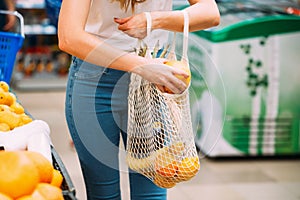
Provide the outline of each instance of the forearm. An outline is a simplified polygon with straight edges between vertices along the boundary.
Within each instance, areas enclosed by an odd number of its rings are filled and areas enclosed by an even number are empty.
[[[108,67],[120,70],[127,71],[132,71],[132,69],[139,65],[143,61],[139,58],[135,59],[136,55],[131,55],[117,48],[111,46],[97,36],[92,34],[85,31],[85,26],[89,8],[90,4],[88,0],[84,1],[80,1],[64,0],[61,8],[58,25],[58,30],[59,48],[64,51],[70,54],[88,62],[101,66]],[[80,7],[81,12],[77,12]],[[73,16],[77,17],[75,20]]]
[[[15,9],[15,1],[13,0],[5,0],[6,6],[7,6],[7,10],[12,11],[16,10]]]
[[[210,0],[203,0],[190,6],[186,8],[188,12],[190,20],[190,25],[189,29],[191,32],[208,28],[215,26],[219,24],[220,16],[217,6],[215,2]],[[184,22],[182,13],[179,11],[157,11],[155,12],[151,12],[152,20],[152,29],[162,29],[179,32],[183,32],[183,22]]]
[[[88,48],[84,51],[81,51],[82,55],[81,53],[82,58],[89,62],[102,66],[124,71],[132,71],[139,66],[146,64],[146,63],[145,59],[138,56],[132,53],[129,53],[112,46],[103,41],[97,37],[95,37],[91,41],[87,41],[85,37],[85,39],[78,48],[82,49],[83,46],[86,46]],[[76,54],[76,52],[73,53]]]
[[[102,40],[98,37],[85,31],[80,29],[76,30],[65,27],[63,28],[59,28],[58,38],[59,36],[59,48],[64,51],[81,59],[86,61],[97,65],[116,69],[124,71],[133,71],[137,67],[142,65],[146,63],[145,59],[121,50],[117,48],[113,47]],[[64,26],[60,22],[59,26]]]

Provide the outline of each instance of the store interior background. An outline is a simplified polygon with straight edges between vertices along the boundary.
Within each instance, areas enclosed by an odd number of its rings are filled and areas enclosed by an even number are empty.
[[[17,10],[24,16],[25,22],[25,31],[26,39],[24,40],[23,51],[17,54],[15,70],[13,76],[11,85],[19,100],[26,109],[34,118],[44,120],[49,124],[51,131],[51,138],[54,147],[59,154],[70,176],[76,190],[76,197],[80,200],[85,200],[85,193],[83,180],[77,156],[69,135],[65,119],[64,111],[65,88],[67,73],[67,68],[70,60],[70,56],[58,50],[57,45],[57,38],[55,26],[49,25],[44,0],[17,0]],[[299,157],[300,153],[300,145],[296,151],[288,155],[260,156],[249,156],[218,158],[212,158],[205,156],[201,152],[201,170],[191,181],[179,184],[174,188],[168,190],[168,200],[197,200],[201,199],[208,200],[300,200],[300,161]],[[122,173],[122,180],[121,184],[124,200],[129,200],[128,193],[129,195],[128,181],[126,173]],[[296,55],[300,53],[300,47],[298,43],[291,54]],[[291,2],[299,9],[300,5],[295,1],[278,1],[278,3]],[[298,128],[298,136],[295,143],[300,144],[300,133]],[[297,68],[293,69],[299,77],[299,63]],[[300,42],[300,34],[292,37],[297,39],[296,41]],[[296,67],[295,60],[289,60],[291,65]],[[238,4],[245,1],[230,1]],[[297,109],[299,120],[299,101]]]

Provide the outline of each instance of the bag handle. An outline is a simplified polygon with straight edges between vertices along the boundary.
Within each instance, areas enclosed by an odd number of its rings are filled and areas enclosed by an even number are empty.
[[[188,45],[189,27],[189,16],[186,10],[182,10],[181,12],[183,13],[184,19],[183,41],[183,45],[181,61],[185,62],[187,65],[189,62],[187,53],[188,49]],[[176,32],[174,32],[173,39],[169,55],[168,54],[168,59],[173,60],[177,60],[175,51],[176,43]],[[151,16],[149,12],[144,12],[144,13],[146,17],[147,25],[146,29],[147,33],[146,37],[150,37],[152,25],[152,20]],[[137,50],[137,54],[139,51],[142,43],[142,39],[138,39]],[[149,49],[148,50],[147,48],[145,57],[151,58],[151,53]]]
[[[188,65],[188,57],[187,53],[188,49],[188,45],[189,27],[189,18],[188,14],[186,10],[182,10],[181,12],[183,13],[184,18],[184,22],[183,39],[183,43],[182,56],[181,61],[186,62]],[[176,43],[176,32],[174,32],[172,43],[169,55],[168,54],[168,59],[173,60],[177,60],[175,51]]]
[[[175,53],[176,41],[176,32],[173,33],[173,38],[170,51],[167,58],[169,60],[177,60],[176,51]]]
[[[152,20],[151,16],[149,12],[144,12],[146,17],[147,24],[147,28],[146,29],[147,33],[146,37],[150,37],[152,25]],[[149,48],[149,46],[147,46],[146,54],[145,56],[146,58],[150,58],[152,57],[151,52]]]
[[[147,36],[146,37],[150,36],[152,25],[152,21],[151,14],[148,12],[144,12],[146,17],[147,25],[147,30],[146,28],[147,32]]]
[[[189,18],[188,14],[186,10],[181,11],[183,12],[184,18],[184,24],[183,39],[183,43],[182,58],[181,60],[188,63],[188,57],[187,53],[188,49],[188,44],[189,28]]]
[[[144,12],[144,13],[146,17],[146,22],[147,26],[146,29],[147,33],[145,34],[147,34],[145,38],[148,37],[150,37],[152,25],[152,20],[151,16],[149,12]],[[138,55],[140,50],[143,39],[138,39],[136,53]],[[151,56],[151,54],[148,48],[148,46],[146,52],[145,58],[146,57],[150,58]]]

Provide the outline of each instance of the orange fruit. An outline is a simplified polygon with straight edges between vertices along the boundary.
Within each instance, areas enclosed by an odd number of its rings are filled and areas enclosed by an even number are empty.
[[[32,195],[27,195],[23,196],[15,200],[46,200],[44,199],[37,198],[30,196]]]
[[[162,188],[171,188],[175,186],[176,185],[176,181],[175,183],[172,179],[165,178],[167,177],[162,177],[158,175],[154,177],[153,183]]]
[[[62,191],[61,189],[57,187],[47,183],[39,183],[36,188],[32,194],[32,197],[41,200],[64,200],[63,196]]]
[[[150,171],[152,167],[152,160],[153,160],[151,156],[143,158],[135,158],[130,155],[129,154],[126,158],[127,163],[130,169],[134,170],[135,171],[140,172],[142,173],[146,171]]]
[[[189,76],[190,77],[186,78],[180,75],[175,75],[176,77],[185,83],[187,87],[189,86],[191,79],[191,73],[189,67],[185,62],[176,60],[172,60],[164,62],[164,64],[180,69],[186,72]],[[164,88],[165,92],[172,94],[174,93],[169,89],[170,88],[165,87]]]
[[[5,132],[10,131],[10,128],[8,124],[4,123],[0,123],[0,131]]]
[[[169,153],[167,148],[163,148],[158,154],[155,161],[155,168],[157,173],[164,177],[173,177],[175,174],[178,168],[176,159],[175,158],[172,154]]]
[[[187,157],[182,160],[178,166],[177,174],[177,178],[182,181],[185,181],[190,179],[196,175],[200,168],[199,158],[196,156],[194,157]]]
[[[2,193],[0,193],[0,200],[14,200],[12,198]]]
[[[5,123],[9,126],[11,130],[15,128],[16,127],[18,127],[20,123],[20,119],[19,115],[11,111],[10,107],[6,105],[0,105],[0,123]]]
[[[0,104],[6,105],[6,99],[7,95],[6,92],[5,92],[2,90],[0,90]]]
[[[38,170],[39,176],[40,177],[39,182],[48,183],[50,183],[52,179],[53,175],[53,171],[54,169],[52,163],[44,156],[40,153],[32,151],[25,151],[26,156],[32,161]]]
[[[6,92],[2,90],[4,89],[0,90],[0,104],[8,105],[9,106],[13,104],[15,101],[16,103],[16,97],[13,93],[9,92]]]
[[[157,170],[156,170],[158,174],[162,175],[160,176],[169,177],[174,177],[175,174],[178,168],[176,161],[173,161],[173,162],[162,167],[157,168]]]
[[[29,195],[33,192],[39,181],[39,175],[36,167],[26,155],[21,151],[0,151],[0,192],[1,192],[15,199],[25,195]]]
[[[33,121],[31,117],[24,113],[20,114],[19,115],[20,121],[19,126],[21,126],[29,123]]]
[[[8,92],[9,91],[9,87],[8,83],[7,83],[4,81],[0,81],[0,88],[2,88],[4,92]]]
[[[63,177],[60,171],[56,169],[53,169],[53,174],[52,179],[50,183],[52,185],[60,188],[63,181]]]
[[[0,93],[0,104],[5,105],[7,105],[7,101],[8,93],[3,91],[1,88]]]
[[[14,102],[14,103],[10,105],[11,110],[15,113],[18,114],[23,114],[24,112],[24,107],[20,104],[18,102]]]
[[[14,104],[17,100],[16,96],[14,96],[16,95],[10,92],[8,92],[6,98],[6,105],[10,106],[10,105]]]

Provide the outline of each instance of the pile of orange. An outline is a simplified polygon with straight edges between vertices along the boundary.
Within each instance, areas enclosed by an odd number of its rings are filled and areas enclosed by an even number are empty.
[[[9,86],[6,82],[2,81],[0,81],[0,131],[4,132],[12,130],[17,127],[21,126],[28,123],[32,121],[32,118],[25,113],[24,114],[24,109],[22,105],[18,102],[16,97],[13,93],[9,91]]]
[[[162,149],[161,149],[159,153],[156,158],[155,165],[156,173],[154,178],[153,179],[154,183],[159,186],[165,188],[170,188],[174,186],[178,183],[183,181],[187,181],[194,177],[196,175],[200,168],[200,164],[198,156],[187,156],[179,155],[179,157],[175,155],[174,152],[174,148],[172,154],[166,147]],[[177,150],[182,148],[182,146],[176,146]]]
[[[0,151],[0,200],[8,200],[12,199],[19,200],[63,200],[62,190],[60,188],[63,180],[63,176],[58,170],[54,169],[52,163],[41,154],[36,152],[28,151]]]

